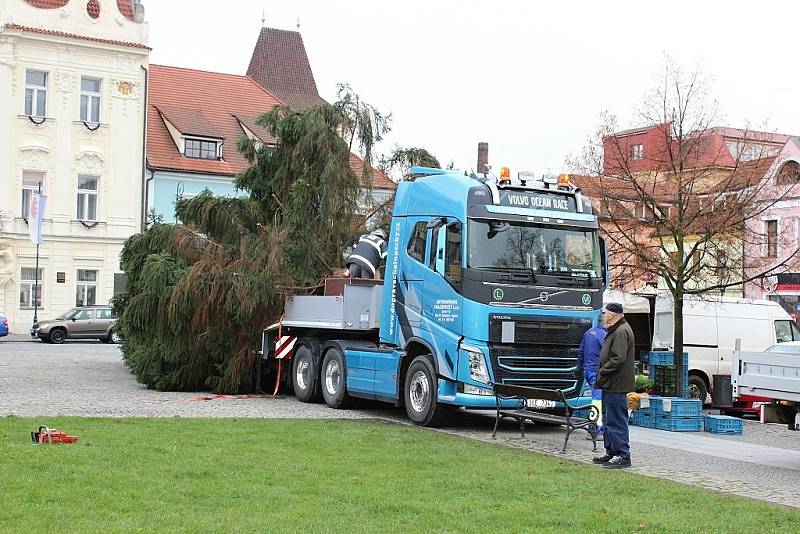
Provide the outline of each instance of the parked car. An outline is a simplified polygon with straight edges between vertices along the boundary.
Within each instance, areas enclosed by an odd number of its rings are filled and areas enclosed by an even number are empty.
[[[9,332],[8,321],[6,317],[4,315],[0,314],[0,337],[8,336]]]
[[[62,343],[67,339],[97,339],[108,342],[115,343],[120,343],[120,336],[115,332],[114,327],[117,317],[109,306],[83,306],[74,308],[52,320],[39,321],[32,326],[31,337],[37,337],[43,341],[54,343]]]

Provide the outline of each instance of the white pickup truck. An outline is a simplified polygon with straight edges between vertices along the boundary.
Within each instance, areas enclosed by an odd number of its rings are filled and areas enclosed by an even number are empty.
[[[773,409],[789,421],[789,429],[800,430],[800,346],[797,342],[785,343],[764,352],[741,351],[739,340],[732,356],[732,374],[731,378],[734,398],[745,396],[757,396],[773,399]]]

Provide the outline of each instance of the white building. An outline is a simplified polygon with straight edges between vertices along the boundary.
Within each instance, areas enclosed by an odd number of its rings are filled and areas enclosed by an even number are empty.
[[[148,29],[139,0],[1,0],[0,5],[0,314],[7,315],[13,333],[27,333],[33,320],[36,247],[28,240],[27,199],[38,186],[47,197],[44,227],[44,243],[40,248],[39,274],[40,282],[40,319],[55,316],[79,304],[104,304],[113,296],[115,275],[120,272],[119,256],[125,239],[140,230],[142,214],[143,159]]]

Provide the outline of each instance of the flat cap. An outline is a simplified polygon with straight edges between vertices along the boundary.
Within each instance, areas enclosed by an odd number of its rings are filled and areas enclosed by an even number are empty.
[[[610,312],[619,314],[623,314],[623,308],[622,304],[614,302],[613,302],[605,304],[605,309]]]

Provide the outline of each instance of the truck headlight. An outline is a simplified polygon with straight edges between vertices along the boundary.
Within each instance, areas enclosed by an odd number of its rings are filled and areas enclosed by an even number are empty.
[[[471,379],[479,382],[488,383],[489,379],[487,367],[484,354],[480,349],[466,346],[462,348],[468,357],[468,365]]]

